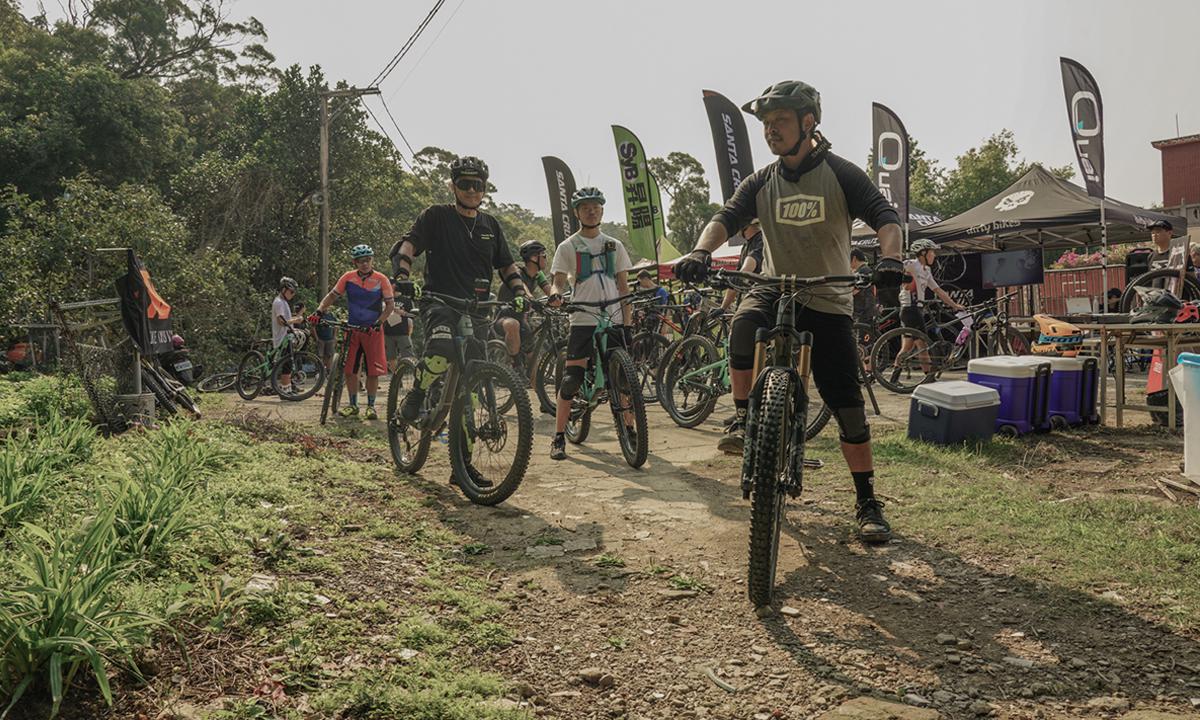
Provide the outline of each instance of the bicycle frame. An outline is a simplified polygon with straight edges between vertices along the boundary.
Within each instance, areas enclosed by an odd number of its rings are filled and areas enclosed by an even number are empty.
[[[724,338],[722,345],[723,357],[714,362],[681,375],[676,379],[676,383],[683,383],[698,377],[705,377],[714,370],[720,370],[720,380],[723,394],[731,390],[731,380],[728,359],[728,338]]]

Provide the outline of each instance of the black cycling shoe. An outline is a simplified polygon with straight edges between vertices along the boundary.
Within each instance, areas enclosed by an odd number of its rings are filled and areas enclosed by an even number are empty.
[[[717,449],[724,453],[739,455],[743,453],[744,447],[744,438],[745,432],[744,423],[736,421],[725,428],[724,434],[718,442]]]
[[[563,460],[567,458],[565,436],[561,434],[556,434],[552,441],[550,455],[551,460]]]
[[[410,424],[416,422],[420,417],[425,397],[425,390],[415,387],[407,393],[401,405],[399,413],[401,419]]]
[[[884,503],[873,497],[856,504],[855,510],[859,537],[863,542],[873,544],[886,543],[893,537],[890,526],[883,516]]]

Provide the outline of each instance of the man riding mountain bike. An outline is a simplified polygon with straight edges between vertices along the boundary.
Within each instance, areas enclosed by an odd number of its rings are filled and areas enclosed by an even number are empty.
[[[764,274],[808,276],[851,275],[849,263],[851,225],[855,217],[866,221],[878,234],[883,259],[876,265],[875,282],[884,286],[901,284],[901,231],[896,212],[860,168],[830,152],[830,143],[816,128],[821,118],[820,95],[810,84],[786,80],[773,85],[741,109],[762,121],[766,142],[779,160],[744,179],[728,202],[704,229],[694,250],[676,264],[676,276],[687,282],[702,282],[709,272],[712,252],[755,217],[760,220],[764,236]],[[857,353],[852,328],[850,295],[833,287],[813,288],[811,299],[796,318],[797,329],[812,333],[812,374],[823,402],[832,409],[840,429],[841,450],[853,477],[856,494],[855,508],[859,537],[869,543],[887,542],[892,533],[873,491],[874,469],[870,433],[856,367]],[[733,319],[730,340],[731,382],[737,416],[718,446],[724,451],[741,454],[750,392],[754,383],[753,366],[756,331],[773,323],[778,291],[758,289],[744,297]]]
[[[544,271],[547,257],[546,248],[540,241],[530,240],[521,244],[519,251],[524,266],[520,269],[520,278],[529,297],[536,297],[536,292],[540,290],[542,294],[553,301],[559,299],[554,295],[552,286]],[[512,309],[503,309],[498,314],[496,324],[503,333],[506,346],[511,363],[521,377],[528,378],[522,350],[526,350],[530,332],[527,313],[519,313]],[[511,287],[504,285],[498,290],[497,299],[503,301],[511,301],[516,295]]]
[[[422,211],[407,234],[393,247],[391,255],[397,291],[409,297],[415,292],[410,271],[415,256],[426,254],[425,290],[465,300],[488,296],[492,271],[498,271],[503,283],[512,293],[513,309],[519,314],[524,312],[527,291],[498,221],[492,216],[480,210],[487,187],[489,172],[487,164],[472,155],[452,161],[450,187],[455,199],[454,205],[433,205]],[[419,364],[414,388],[406,395],[400,410],[401,417],[410,424],[419,419],[426,392],[449,367],[461,314],[443,304],[429,303],[422,308],[426,340],[424,355]],[[481,325],[474,330],[482,335],[488,330]]]
[[[339,411],[343,417],[358,415],[358,372],[360,359],[366,363],[367,378],[366,382],[367,400],[366,419],[373,420],[377,418],[375,403],[380,376],[387,374],[388,369],[382,325],[394,309],[392,284],[386,275],[373,268],[374,251],[369,245],[360,244],[353,247],[350,252],[355,268],[342,275],[317,308],[315,314],[319,318],[341,297],[346,296],[349,324],[366,330],[351,329],[345,362],[345,385],[348,395],[348,404]]]
[[[574,276],[573,301],[590,303],[614,300],[629,293],[627,272],[632,266],[627,250],[620,242],[600,231],[605,199],[602,191],[593,187],[584,187],[575,192],[571,200],[572,207],[580,223],[580,230],[563,241],[556,250],[552,265],[555,294],[560,296],[566,291],[568,274]],[[570,416],[573,399],[584,383],[588,361],[592,356],[597,320],[596,315],[585,311],[571,313],[567,355],[556,408],[556,432],[552,441],[550,458],[560,460],[567,458],[565,432]],[[628,302],[621,302],[619,308],[615,306],[603,310],[622,331],[609,339],[608,348],[629,347],[631,343],[632,311]]]

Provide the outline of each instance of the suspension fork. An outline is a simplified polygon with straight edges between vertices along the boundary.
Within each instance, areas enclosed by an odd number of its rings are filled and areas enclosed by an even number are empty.
[[[804,464],[805,436],[807,431],[808,395],[809,378],[811,373],[812,334],[806,330],[798,333],[795,370],[797,375],[797,382],[793,400],[793,414],[790,435],[788,464],[783,481],[783,489],[793,498],[798,497],[802,489],[802,477]]]

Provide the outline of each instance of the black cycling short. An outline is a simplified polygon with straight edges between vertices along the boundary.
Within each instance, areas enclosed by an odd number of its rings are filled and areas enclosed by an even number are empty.
[[[589,358],[593,355],[595,326],[571,326],[567,349],[567,360],[577,360]],[[607,348],[611,350],[617,347],[625,347],[623,327],[618,325],[609,328],[608,333]]]
[[[462,314],[440,303],[429,302],[422,309],[422,318],[424,322],[425,340],[425,356],[438,356],[448,358],[453,357],[453,338],[458,335],[458,329]],[[472,318],[474,337],[481,342],[472,343],[468,357],[482,357],[482,344],[487,338],[487,321]]]
[[[821,398],[827,406],[833,409],[860,407],[864,405],[856,366],[858,354],[850,316],[820,312],[806,307],[798,311],[796,329],[812,333],[813,339],[811,359],[812,375]],[[776,316],[775,305],[780,293],[773,290],[758,288],[745,295],[733,318],[730,339],[730,367],[737,370],[753,369],[753,355],[757,328],[773,325]]]
[[[903,327],[925,331],[925,324],[923,312],[920,307],[913,306],[901,307],[900,314],[900,319]]]

